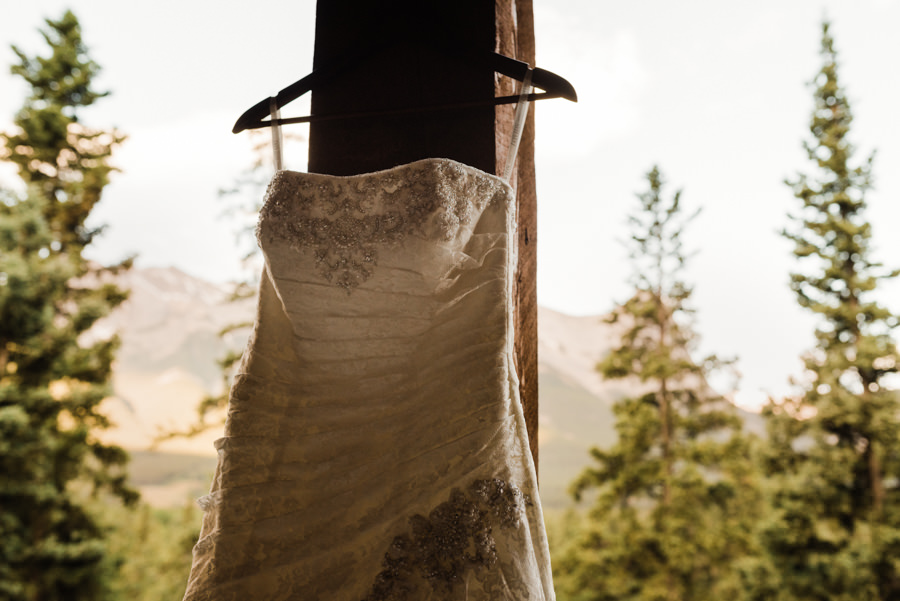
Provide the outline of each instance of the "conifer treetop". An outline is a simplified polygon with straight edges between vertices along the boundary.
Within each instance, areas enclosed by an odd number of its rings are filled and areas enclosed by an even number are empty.
[[[40,32],[50,50],[48,55],[31,57],[13,44],[12,49],[19,59],[19,64],[12,65],[10,69],[12,74],[21,76],[33,90],[27,100],[27,104],[53,105],[63,107],[68,116],[77,121],[77,108],[91,105],[97,100],[108,95],[109,91],[99,92],[92,88],[92,82],[100,70],[99,65],[89,57],[87,47],[82,38],[81,29],[78,18],[68,9],[59,20],[45,19],[47,27]]]

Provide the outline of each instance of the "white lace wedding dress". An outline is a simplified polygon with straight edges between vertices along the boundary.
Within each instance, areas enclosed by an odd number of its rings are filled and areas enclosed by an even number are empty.
[[[272,181],[259,220],[258,239],[266,259],[255,326],[232,390],[225,436],[216,443],[220,458],[210,494],[201,500],[205,511],[185,599],[219,601],[554,600],[545,532],[512,358],[511,285],[514,206],[512,189],[500,178],[447,159],[428,159],[376,173],[345,177],[279,171]]]

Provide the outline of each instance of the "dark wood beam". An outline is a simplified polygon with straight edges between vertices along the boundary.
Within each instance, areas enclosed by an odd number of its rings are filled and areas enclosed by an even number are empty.
[[[533,10],[530,0],[456,0],[441,3],[424,0],[317,0],[314,66],[316,70],[344,65],[340,75],[312,92],[311,113],[355,113],[471,102],[518,92],[517,83],[454,55],[453,48],[482,52],[495,51],[534,64]],[[310,125],[309,171],[339,175],[371,172],[429,157],[450,158],[491,173],[502,173],[512,128],[514,105],[471,107],[457,110],[315,122]],[[516,174],[519,223],[519,267],[515,277],[516,313],[515,354],[532,453],[537,463],[537,314],[535,278],[536,213],[533,106],[527,120]]]
[[[358,61],[339,77],[312,92],[312,113],[347,113],[433,106],[489,98],[493,93],[494,79],[489,71],[455,57],[443,48],[469,48],[488,52],[493,50],[494,30],[493,3],[482,0],[459,0],[451,4],[414,0],[375,2],[363,0],[318,0],[314,64],[316,70],[344,63]],[[492,173],[495,168],[494,145],[494,106],[486,106],[434,113],[409,113],[405,115],[311,123],[309,171],[339,175],[369,172],[430,157],[450,158]]]
[[[518,152],[516,172],[518,235],[518,263],[515,279],[515,322],[516,326],[515,353],[520,390],[531,449],[536,468],[538,467],[538,368],[536,271],[537,267],[537,202],[534,151],[535,124],[534,119],[535,104],[531,104]],[[535,66],[535,38],[532,0],[497,0],[497,23],[498,51]],[[496,136],[497,155],[502,162],[504,158],[514,115],[508,107],[498,107],[496,119],[498,132]],[[500,93],[510,93],[507,87],[499,89]],[[509,86],[511,82],[501,80],[500,84]]]

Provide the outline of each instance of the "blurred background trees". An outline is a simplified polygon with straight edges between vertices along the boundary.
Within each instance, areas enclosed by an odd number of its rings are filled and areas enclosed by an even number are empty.
[[[898,325],[898,317],[872,298],[880,281],[898,276],[872,260],[870,244],[872,228],[866,217],[866,193],[871,185],[872,156],[857,160],[848,138],[852,117],[847,97],[838,79],[837,55],[827,21],[822,28],[821,50],[822,66],[814,81],[814,106],[809,127],[811,138],[805,145],[813,170],[787,182],[801,205],[783,234],[792,241],[800,270],[791,275],[791,285],[799,304],[817,316],[816,345],[804,358],[806,372],[800,380],[802,392],[798,397],[771,402],[765,410],[770,434],[763,463],[770,486],[771,515],[760,531],[767,556],[748,575],[748,587],[754,599],[771,599],[774,591],[786,599],[900,599],[900,432],[900,398],[886,381],[898,371],[898,353],[889,332]]]
[[[768,434],[758,441],[740,434],[734,417],[703,405],[718,398],[706,388],[704,364],[691,361],[689,320],[678,317],[691,291],[675,276],[682,265],[679,195],[664,203],[659,193],[661,184],[657,170],[648,173],[650,191],[642,195],[642,212],[632,218],[631,254],[645,261],[637,270],[634,296],[614,310],[612,320],[623,322],[620,342],[597,367],[606,378],[639,378],[646,386],[645,396],[620,400],[615,407],[619,440],[612,448],[591,450],[599,466],[588,470],[572,485],[576,496],[593,491],[593,508],[580,523],[568,516],[554,566],[561,600],[639,600],[736,598],[757,601],[900,600],[900,396],[896,388],[899,357],[892,333],[900,318],[874,299],[880,282],[899,276],[871,258],[872,226],[866,216],[866,192],[871,188],[872,155],[858,160],[848,139],[852,117],[846,93],[839,81],[837,56],[828,21],[822,25],[821,67],[812,84],[814,105],[805,147],[813,169],[787,182],[800,205],[783,234],[793,243],[798,269],[789,280],[799,304],[816,316],[815,347],[806,355],[796,397],[770,400],[763,413]]]
[[[648,191],[638,195],[639,207],[629,216],[630,238],[627,244],[634,267],[634,294],[612,311],[609,321],[619,326],[620,337],[596,368],[608,379],[635,379],[644,393],[617,401],[614,406],[618,441],[611,448],[590,450],[598,466],[586,470],[572,485],[576,500],[589,491],[597,492],[583,531],[558,565],[559,586],[567,587],[571,600],[637,599],[705,600],[722,597],[738,584],[729,576],[732,561],[750,549],[753,519],[758,513],[758,500],[748,455],[749,443],[741,432],[742,421],[731,403],[710,388],[706,376],[722,364],[714,355],[698,362],[691,357],[695,347],[690,318],[691,289],[681,275],[687,259],[682,240],[685,227],[693,216],[684,216],[680,191],[667,199],[663,194],[663,177],[656,166],[647,175]]]
[[[100,404],[112,393],[110,382],[118,338],[100,334],[92,327],[127,298],[127,293],[115,285],[115,277],[131,265],[130,259],[109,267],[86,260],[85,252],[101,229],[87,224],[114,170],[110,157],[125,137],[115,130],[90,128],[79,121],[81,110],[107,95],[93,87],[99,67],[89,56],[77,17],[68,10],[57,20],[48,19],[41,32],[48,52],[33,57],[13,46],[17,61],[10,70],[27,82],[31,91],[14,120],[15,130],[1,136],[0,158],[15,165],[26,190],[23,195],[4,190],[0,199],[0,599],[58,601],[175,598],[184,587],[190,556],[184,537],[196,538],[196,525],[150,512],[148,507],[133,515],[139,494],[127,484],[127,453],[118,446],[103,443],[98,435],[111,425]],[[162,574],[148,566],[169,562],[181,569]],[[179,549],[177,560],[166,553],[173,545]],[[130,568],[137,557],[143,558],[141,570]],[[127,584],[140,578],[140,592]],[[153,596],[154,587],[163,589],[158,597]]]
[[[99,406],[110,393],[111,367],[118,339],[88,335],[93,324],[127,297],[109,278],[118,270],[128,268],[128,262],[110,267],[91,264],[82,254],[97,233],[85,224],[111,173],[110,156],[123,137],[114,131],[92,130],[78,122],[79,110],[105,96],[91,85],[99,67],[88,57],[76,17],[68,11],[58,20],[48,20],[42,34],[50,53],[32,58],[13,46],[19,62],[11,68],[30,85],[30,93],[14,121],[17,131],[3,136],[2,158],[15,164],[28,192],[22,199],[7,193],[0,209],[0,279],[0,436],[3,485],[0,490],[0,591],[9,599],[105,599],[104,530],[85,505],[86,493],[108,492],[127,504],[135,503],[138,494],[125,483],[127,455],[121,448],[100,443],[96,433],[110,425]]]

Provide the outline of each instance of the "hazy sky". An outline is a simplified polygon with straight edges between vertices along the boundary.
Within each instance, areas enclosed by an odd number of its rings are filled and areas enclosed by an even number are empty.
[[[715,0],[669,1],[535,0],[538,65],[563,75],[576,86],[580,102],[546,101],[538,104],[539,303],[570,314],[600,314],[628,295],[628,266],[619,240],[627,235],[623,222],[647,171],[657,163],[689,208],[704,207],[688,233],[687,243],[699,252],[689,269],[704,351],[738,357],[743,378],[739,400],[746,403],[789,391],[788,377],[800,373],[799,355],[813,343],[813,321],[798,309],[788,287],[788,273],[795,268],[788,243],[777,234],[796,203],[782,180],[808,167],[802,147],[813,101],[807,83],[817,73],[821,18],[830,17],[841,58],[840,76],[849,93],[855,117],[852,136],[861,157],[876,148],[875,189],[869,196],[876,257],[895,267],[900,261],[900,121],[895,116],[900,87],[899,1],[893,0]],[[97,85],[114,93],[81,115],[86,125],[119,128],[130,136],[114,160],[120,168],[94,217],[109,226],[94,255],[108,261],[138,252],[140,265],[175,265],[199,277],[223,282],[236,275],[240,253],[215,191],[229,184],[251,159],[249,136],[229,133],[235,120],[246,108],[309,72],[312,63],[314,2],[159,0],[151,4],[103,0],[0,0],[0,63],[12,62],[11,42],[33,51],[42,46],[36,27],[70,6],[81,19],[85,40],[103,71]],[[0,127],[6,129],[26,90],[4,70],[0,75]],[[900,311],[900,285],[884,288],[880,299]],[[286,167],[303,171],[306,156],[296,147],[286,155]],[[11,171],[0,167],[0,182],[13,183]],[[307,114],[297,102],[284,115]]]

